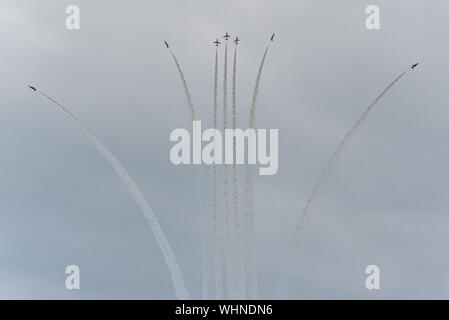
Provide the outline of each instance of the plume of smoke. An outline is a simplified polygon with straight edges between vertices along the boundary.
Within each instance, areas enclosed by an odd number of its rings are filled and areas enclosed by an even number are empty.
[[[202,260],[201,264],[202,272],[202,284],[203,298],[208,298],[209,296],[208,290],[209,270],[207,267],[206,250],[206,236],[205,231],[206,229],[202,207],[201,192],[201,187],[198,169],[195,165],[195,174],[196,186],[198,194],[199,200],[200,217],[202,221],[201,224],[201,250]],[[172,50],[170,52],[176,65],[185,93],[187,105],[189,110],[190,116],[192,121],[196,119],[195,111],[191,95],[189,90],[180,64]]]
[[[183,72],[179,63],[174,53],[170,50],[170,52],[173,58],[178,70],[184,89],[187,102],[191,117],[192,120],[196,120],[194,106],[192,100],[192,98],[185,79]]]
[[[233,64],[232,84],[232,121],[233,129],[237,128],[236,127],[236,120],[237,122],[236,113],[236,79],[237,51],[237,47],[236,45],[234,49]],[[235,144],[235,142],[233,145],[235,150]],[[235,156],[235,151],[234,152],[234,158]]]
[[[365,110],[348,132],[345,135],[342,140],[338,145],[327,162],[325,167],[322,170],[319,178],[313,188],[310,196],[301,212],[301,215],[291,242],[289,244],[288,248],[290,263],[287,263],[282,267],[281,278],[277,291],[276,290],[278,298],[283,299],[287,296],[289,281],[289,268],[292,264],[296,240],[298,238],[300,230],[304,227],[307,221],[309,210],[321,186],[325,181],[330,169],[335,161],[337,160],[339,155],[355,133],[356,133],[366,119],[369,113],[372,109],[387,92],[408,72],[405,71],[395,78],[375,99]]]
[[[228,119],[227,110],[227,71],[228,67],[227,60],[227,41],[225,47],[224,62],[223,85],[223,131],[224,133],[226,128],[227,130],[227,117]],[[229,216],[230,207],[228,191],[228,167],[225,163],[224,166],[224,192],[225,212],[225,216]],[[238,247],[237,250],[239,250]]]
[[[207,256],[208,256],[207,252],[210,252],[210,248],[206,247],[206,243],[210,243],[206,241],[207,219],[204,215],[203,208],[203,203],[201,195],[202,194],[200,180],[201,180],[200,173],[197,166],[195,166],[195,176],[196,188],[198,192],[198,197],[200,216],[200,222],[199,224],[200,228],[201,250],[201,264],[202,288],[202,293],[203,299],[210,299],[211,295],[210,290],[212,278],[212,271],[208,267],[208,261]]]
[[[251,106],[250,109],[250,113],[249,128],[253,128],[254,127],[255,117],[256,108],[258,95],[260,83],[260,81],[263,69],[265,60],[269,49],[270,45],[268,45],[265,50],[259,67],[258,72],[256,79],[256,83],[254,88]]]
[[[301,212],[301,216],[296,228],[296,233],[298,233],[304,225],[307,219],[310,207],[314,200],[320,187],[325,180],[332,165],[338,158],[339,155],[354,134],[355,134],[366,119],[368,115],[371,110],[378,102],[390,89],[397,81],[404,76],[406,72],[403,72],[388,85],[375,99],[366,109],[358,119],[352,127],[345,135],[341,142],[338,145],[327,162],[326,166],[323,168],[320,176],[313,188],[310,196]]]
[[[228,126],[227,121],[228,117],[227,112],[227,71],[228,67],[227,58],[227,41],[225,47],[224,61],[223,84],[223,133]],[[225,216],[229,221],[229,215],[230,207],[228,189],[228,166],[224,163],[224,194],[225,212]],[[238,246],[236,250],[239,250]]]
[[[223,131],[224,133],[228,126],[228,43],[226,42],[224,58],[223,82]],[[228,178],[228,167],[225,163],[223,167],[224,173],[224,192],[223,197],[224,195],[225,209],[225,219],[229,220],[229,201]]]
[[[216,169],[216,165],[214,162],[213,167],[212,196],[213,218],[213,244],[214,258],[215,276],[216,298],[221,300],[223,297],[222,290],[222,286],[221,273],[218,254],[218,231],[217,208],[217,186],[216,179],[217,173]],[[213,109],[213,121],[214,129],[218,128],[217,127],[218,89],[218,49],[216,49],[215,60],[214,76],[214,80]]]
[[[234,261],[236,266],[235,279],[237,280],[238,290],[238,297],[242,299],[245,298],[245,274],[240,239],[240,220],[239,213],[236,209],[235,201],[236,195],[234,190],[233,197],[234,206],[233,209],[234,219],[235,253]],[[224,130],[228,127],[227,118],[228,118],[227,109],[227,71],[228,67],[227,54],[227,43],[226,41],[225,49],[224,68],[223,91],[223,126]],[[229,220],[230,208],[228,170],[228,165],[224,164],[224,190],[225,212],[226,219]],[[236,64],[234,60],[233,68],[233,80],[232,105],[233,127],[235,128],[235,75],[235,68]],[[234,174],[233,179],[234,188],[236,184],[235,160],[233,162]],[[233,153],[235,158],[235,141],[234,139],[233,147],[234,151]],[[236,58],[234,51],[234,59]]]
[[[245,201],[247,209],[245,216],[246,232],[248,234],[246,247],[248,252],[249,260],[250,278],[249,289],[251,298],[256,299],[258,294],[257,273],[257,265],[255,260],[254,245],[255,238],[254,221],[253,189],[252,168],[247,164],[245,172]],[[254,126],[256,111],[257,99],[259,91],[260,81],[265,61],[270,45],[269,43],[265,50],[259,67],[255,85],[250,109],[249,128],[253,128]]]
[[[175,294],[178,299],[188,299],[189,295],[182,275],[174,254],[157,219],[150,206],[144,198],[140,190],[135,182],[126,170],[116,158],[97,137],[72,113],[65,107],[45,93],[39,90],[39,93],[58,106],[75,121],[76,124],[86,133],[93,143],[120,178],[122,182],[131,194],[139,206],[153,232],[153,233],[160,248],[166,263],[167,263],[173,285],[175,289]]]
[[[233,199],[232,203],[233,207],[233,213],[235,221],[239,221],[239,217],[238,194],[238,181],[237,177],[236,156],[236,140],[234,136],[233,147],[233,156],[234,156],[232,168],[233,177],[232,175],[233,189]],[[237,46],[235,46],[234,51],[233,62],[232,85],[232,127],[235,131],[236,127],[236,123],[237,119],[236,114],[236,76]]]
[[[226,270],[227,286],[228,296],[231,298],[235,298],[236,293],[235,286],[236,277],[235,276],[234,260],[231,239],[231,223],[229,213],[228,189],[227,186],[227,169],[225,164],[224,173],[224,188],[225,210],[225,252]],[[225,129],[227,125],[227,44],[226,42],[225,53],[224,73],[223,90],[223,125]]]

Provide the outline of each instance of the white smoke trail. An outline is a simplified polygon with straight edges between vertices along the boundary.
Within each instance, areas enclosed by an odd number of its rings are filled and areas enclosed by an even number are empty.
[[[233,213],[235,221],[239,221],[240,217],[239,218],[238,195],[238,181],[237,177],[236,156],[236,140],[234,136],[233,147],[233,164],[232,169],[233,175],[232,179],[233,183],[233,199],[232,203],[233,207]],[[233,63],[232,84],[232,127],[235,131],[236,127],[236,123],[237,119],[236,114],[236,68],[237,50],[237,46],[235,46],[234,51]]]
[[[213,217],[213,246],[215,274],[216,299],[223,299],[222,286],[221,271],[219,262],[218,247],[218,230],[217,207],[217,187],[216,178],[217,174],[215,161],[213,164],[213,180],[212,195]],[[213,109],[213,120],[214,130],[217,126],[218,92],[218,50],[216,47],[215,61],[214,76],[214,80]]]
[[[226,230],[226,247],[229,251],[232,247],[230,241],[231,238],[230,233],[230,219],[229,215],[230,211],[229,199],[228,174],[228,164],[223,164],[223,194]],[[235,253],[227,252],[227,267],[228,287],[230,295],[235,297],[233,282],[238,279],[238,274],[235,273],[238,272],[239,268],[235,270],[232,265],[232,261],[238,263],[238,259],[235,258],[240,254],[239,241],[236,237],[234,252]],[[223,131],[224,133],[228,126],[228,43],[226,40],[224,58],[223,79]],[[234,230],[237,237],[238,235],[238,231]]]
[[[228,67],[227,60],[227,43],[226,41],[225,47],[224,62],[223,85],[223,131],[224,133],[226,128],[227,130],[227,121],[228,117],[227,112],[227,71]],[[228,217],[229,215],[230,207],[228,189],[228,167],[225,163],[224,166],[224,192],[225,212],[225,216]]]
[[[234,265],[234,261],[231,238],[231,223],[229,213],[229,204],[226,205],[225,206],[225,251],[226,271],[227,289],[227,293],[229,298],[235,298],[235,281],[236,281]],[[227,44],[226,42],[225,55],[225,61],[224,74],[223,89],[224,93],[223,98],[223,102],[224,108],[223,112],[224,116],[223,121],[223,126],[226,127],[227,125],[227,110],[226,112],[227,104]],[[225,204],[227,197],[227,169],[225,164],[224,173],[224,182],[225,180],[224,192]]]
[[[248,234],[246,247],[248,252],[249,261],[250,277],[250,298],[257,299],[258,294],[257,271],[257,265],[255,259],[255,248],[254,243],[255,239],[254,220],[254,208],[253,199],[254,195],[253,191],[252,168],[247,164],[245,172],[245,191],[246,197],[245,201],[247,209],[245,216],[246,231],[244,232]],[[270,43],[266,48],[259,67],[255,85],[250,109],[249,128],[253,128],[254,126],[258,93],[259,91],[260,81],[265,61],[270,45]]]
[[[270,46],[270,43],[266,48],[259,67],[258,73],[256,79],[256,83],[254,88],[252,101],[250,109],[250,117],[249,128],[253,128],[254,126],[257,101],[258,93],[259,91],[260,81],[264,65],[265,60]]]
[[[87,134],[97,148],[114,170],[120,178],[122,182],[131,194],[139,206],[153,232],[154,235],[169,269],[170,274],[175,290],[176,297],[179,299],[188,299],[189,295],[177,261],[173,252],[166,238],[164,233],[159,224],[150,206],[146,201],[137,185],[126,170],[115,157],[78,118],[62,105],[43,92],[38,90],[39,93],[58,106],[73,119],[78,126]]]
[[[319,178],[313,188],[310,196],[301,212],[301,215],[292,239],[287,249],[290,254],[289,255],[290,262],[282,266],[281,279],[277,291],[278,298],[285,299],[287,294],[289,282],[289,277],[290,273],[288,269],[293,264],[293,257],[295,250],[295,244],[300,232],[305,225],[307,221],[309,210],[321,186],[324,182],[333,164],[338,158],[339,155],[351,138],[359,129],[366,119],[371,110],[387,92],[391,89],[393,85],[403,77],[407,72],[406,70],[393,80],[375,99],[365,110],[348,132],[345,135],[327,162],[326,166],[323,169]]]
[[[301,216],[296,228],[296,233],[298,233],[304,225],[306,221],[310,207],[312,204],[320,187],[325,180],[332,165],[338,158],[339,155],[352,136],[354,135],[366,119],[368,115],[371,110],[378,102],[398,80],[404,76],[407,71],[402,73],[387,86],[366,109],[359,118],[350,130],[346,133],[344,137],[330,157],[326,165],[323,169],[320,176],[315,185],[310,196],[301,212]]]
[[[188,106],[192,120],[196,120],[194,106],[192,100],[192,98],[185,79],[183,72],[179,63],[174,53],[170,50],[170,52],[173,58],[178,70],[182,83],[184,88]]]
[[[208,287],[209,274],[207,266],[206,251],[206,233],[205,218],[203,214],[202,205],[201,194],[201,187],[198,169],[195,165],[195,174],[196,186],[199,199],[200,218],[205,221],[201,221],[201,255],[202,263],[201,261],[202,275],[202,284],[203,298],[205,299],[209,298]],[[186,82],[181,66],[174,53],[170,49],[170,52],[176,65],[185,92],[186,100],[190,114],[191,120],[196,120],[195,111],[191,95]]]
[[[245,270],[240,238],[240,219],[238,210],[236,210],[236,195],[234,189],[233,198],[233,211],[235,246],[233,260],[236,268],[235,273],[235,280],[237,280],[238,294],[238,299],[244,299],[246,296],[246,289]],[[227,119],[228,118],[227,111],[227,71],[228,67],[227,56],[227,43],[226,41],[225,51],[224,72],[223,89],[224,93],[223,102],[224,107],[223,112],[224,119],[223,124],[224,129],[228,128]],[[224,164],[224,187],[225,213],[228,217],[230,213],[230,205],[228,185],[229,185],[228,174],[228,165]],[[235,92],[235,70],[236,64],[234,60],[233,69],[233,78],[232,107],[233,127],[235,130],[235,109],[236,105]],[[234,188],[236,184],[235,161],[235,140],[234,138],[233,149],[234,159],[233,164],[234,174],[233,176]],[[234,53],[234,59],[236,58],[235,51]]]
[[[226,41],[225,47],[224,62],[223,85],[223,131],[224,133],[226,128],[227,130],[227,121],[228,117],[227,112],[227,71],[228,67],[227,60],[227,43]],[[230,205],[229,201],[228,186],[228,167],[225,163],[224,166],[224,192],[225,212],[225,216],[229,218]]]

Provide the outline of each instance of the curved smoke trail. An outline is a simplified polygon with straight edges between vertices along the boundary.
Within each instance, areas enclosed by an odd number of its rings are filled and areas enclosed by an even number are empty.
[[[201,225],[201,256],[202,261],[201,265],[202,271],[202,284],[203,298],[209,298],[208,289],[208,270],[206,260],[206,241],[205,226]],[[169,50],[172,56],[177,68],[185,93],[187,103],[191,118],[192,121],[196,119],[194,106],[191,95],[189,90],[180,64],[172,50]],[[197,166],[195,166],[195,174],[196,186],[199,199],[199,206],[201,218],[203,221],[204,217],[202,208],[201,191],[199,174]],[[204,224],[204,222],[201,223]]]
[[[399,79],[403,77],[407,71],[402,73],[389,84],[376,98],[367,108],[362,114],[350,130],[346,133],[344,137],[330,157],[326,165],[323,169],[320,176],[312,190],[312,192],[304,207],[301,212],[301,216],[296,228],[295,233],[298,233],[304,225],[306,221],[310,207],[312,204],[320,187],[325,180],[332,165],[338,158],[339,155],[352,136],[356,133],[360,126],[363,124],[371,110],[377,103]]]
[[[288,250],[291,263],[283,266],[280,283],[277,290],[278,298],[285,298],[288,290],[289,280],[289,271],[286,269],[293,263],[293,259],[295,244],[295,240],[307,221],[309,210],[316,196],[319,189],[325,180],[333,163],[337,160],[339,155],[351,138],[359,129],[366,119],[371,110],[379,101],[407,72],[407,70],[395,78],[375,99],[365,110],[348,132],[345,135],[327,162],[326,166],[322,170],[319,178],[313,188],[310,196],[301,212],[300,218],[295,230],[292,241],[289,245]]]
[[[256,299],[258,294],[257,273],[257,267],[255,259],[254,246],[255,236],[254,223],[253,184],[252,177],[253,173],[251,167],[247,164],[245,172],[245,189],[246,199],[245,201],[247,209],[245,216],[246,232],[249,233],[247,246],[250,266],[250,292],[252,298]],[[254,127],[257,99],[259,91],[260,81],[265,61],[270,45],[270,43],[266,48],[259,67],[255,85],[250,109],[249,128],[253,128]]]
[[[259,91],[260,81],[264,65],[265,60],[270,46],[270,43],[266,48],[259,67],[257,76],[256,78],[256,82],[253,93],[252,101],[250,109],[250,113],[249,128],[253,128],[254,126],[257,101],[258,93]]]
[[[178,70],[184,89],[187,102],[189,110],[191,115],[191,119],[195,121],[195,113],[194,106],[193,104],[191,95],[189,90],[183,73],[180,65],[174,53],[170,50],[170,52],[173,58]]]
[[[139,206],[155,236],[164,258],[168,266],[172,282],[175,289],[175,293],[178,299],[188,299],[189,295],[177,261],[173,252],[166,238],[164,233],[159,224],[150,206],[144,198],[140,190],[135,182],[126,170],[104,144],[102,144],[90,130],[72,113],[62,105],[43,92],[38,90],[39,93],[58,106],[74,120],[77,125],[85,132],[106,160],[111,166],[120,178],[122,182],[131,194]]]
[[[213,180],[212,195],[213,217],[213,253],[215,272],[215,276],[216,298],[221,300],[223,296],[222,291],[222,287],[221,272],[219,263],[218,250],[218,231],[217,208],[217,197],[216,178],[217,174],[215,161],[213,164]],[[214,83],[213,106],[213,121],[214,129],[218,128],[217,127],[217,120],[218,98],[218,49],[216,48],[215,60],[214,77]],[[213,142],[216,142],[215,138]]]

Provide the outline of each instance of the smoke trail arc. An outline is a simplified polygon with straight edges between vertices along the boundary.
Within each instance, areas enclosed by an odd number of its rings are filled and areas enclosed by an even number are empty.
[[[320,176],[313,188],[310,196],[301,212],[301,215],[298,224],[297,224],[295,233],[297,233],[301,230],[305,223],[308,216],[309,210],[316,196],[319,189],[325,180],[332,165],[338,158],[339,155],[342,151],[351,138],[357,131],[364,122],[368,115],[371,110],[385,94],[389,91],[391,87],[405,75],[407,71],[402,73],[389,84],[375,99],[366,109],[358,119],[353,126],[345,135],[341,142],[338,145],[327,162],[326,166],[323,168]]]
[[[267,54],[270,47],[270,43],[266,48],[263,55],[258,71],[257,78],[256,76],[256,81],[253,93],[252,101],[250,109],[250,114],[249,127],[252,128],[254,127],[256,109],[260,83],[261,77],[263,70],[264,65]]]
[[[139,206],[147,221],[154,235],[162,253],[169,270],[172,282],[175,289],[175,294],[178,299],[188,299],[189,295],[182,275],[174,254],[157,219],[150,206],[144,198],[140,190],[135,182],[126,170],[116,158],[100,140],[70,111],[58,102],[42,91],[38,90],[39,95],[40,94],[58,106],[75,121],[75,122],[89,137],[108,163],[110,164]]]
[[[195,175],[196,187],[198,195],[199,201],[199,208],[201,220],[201,250],[201,254],[202,284],[203,298],[208,300],[209,296],[208,290],[209,276],[210,272],[207,266],[206,251],[206,228],[204,220],[206,220],[203,213],[202,203],[201,196],[200,177],[199,176],[198,167],[194,165],[195,171]],[[191,95],[183,72],[179,62],[176,56],[172,50],[169,50],[175,63],[183,86],[185,94],[187,104],[190,115],[192,121],[196,120],[196,115]]]
[[[185,93],[186,98],[190,114],[192,120],[196,120],[194,107],[191,95],[186,82],[183,72],[179,63],[174,53],[170,49],[170,52],[173,58],[178,70],[183,86]]]
[[[253,199],[254,195],[253,188],[252,169],[248,164],[245,168],[245,202],[247,210],[246,209],[245,219],[247,238],[246,248],[248,252],[250,268],[250,294],[251,298],[256,299],[258,295],[257,272],[257,265],[255,260],[254,245],[255,238],[254,221],[254,206]],[[265,50],[258,70],[250,109],[249,128],[254,128],[255,116],[260,83],[261,78],[266,57],[271,44],[268,44]]]
[[[296,243],[300,232],[306,224],[310,208],[321,186],[325,181],[329,171],[333,164],[338,158],[339,155],[351,138],[358,130],[364,122],[372,109],[387,92],[408,72],[405,71],[395,78],[375,99],[365,110],[348,132],[345,135],[334,151],[321,172],[321,174],[313,188],[310,196],[301,212],[300,218],[292,238],[287,248],[287,252],[289,252],[289,257],[290,263],[285,264],[282,269],[280,282],[276,291],[278,298],[285,299],[288,291],[290,273],[288,269],[293,263],[293,256],[297,245]]]

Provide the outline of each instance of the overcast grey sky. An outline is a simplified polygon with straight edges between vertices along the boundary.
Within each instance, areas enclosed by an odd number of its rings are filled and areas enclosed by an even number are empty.
[[[294,259],[289,298],[406,298],[449,298],[448,214],[449,154],[449,90],[448,2],[443,0],[307,1],[49,1],[1,0],[0,5],[0,148],[0,298],[131,298],[154,299],[175,298],[167,269],[155,240],[141,212],[111,168],[74,123],[55,106],[25,87],[31,82],[72,110],[110,149],[134,177],[157,216],[173,248],[192,298],[201,298],[200,245],[194,170],[187,166],[173,166],[169,160],[169,133],[176,128],[190,128],[189,117],[177,71],[162,41],[167,39],[182,64],[199,115],[206,127],[211,125],[213,65],[215,50],[211,42],[226,32],[241,39],[239,46],[237,107],[239,128],[247,126],[250,101],[258,65],[270,35],[276,33],[262,76],[256,123],[257,128],[279,128],[279,172],[274,176],[254,176],[257,250],[261,298],[273,298],[285,256],[285,249],[301,210],[323,166],[342,137],[378,93],[400,73],[419,60],[420,65],[402,79],[373,110],[368,119],[339,158],[310,212],[312,217],[300,237]],[[65,7],[71,3],[81,6],[81,30],[71,32],[65,28]],[[65,267],[71,263],[81,267],[81,291],[65,289]],[[381,271],[381,291],[368,291],[365,287],[365,266],[377,264]],[[380,9],[380,30],[370,31],[365,28],[365,6],[376,3]],[[209,190],[208,168],[202,168],[202,185]]]

